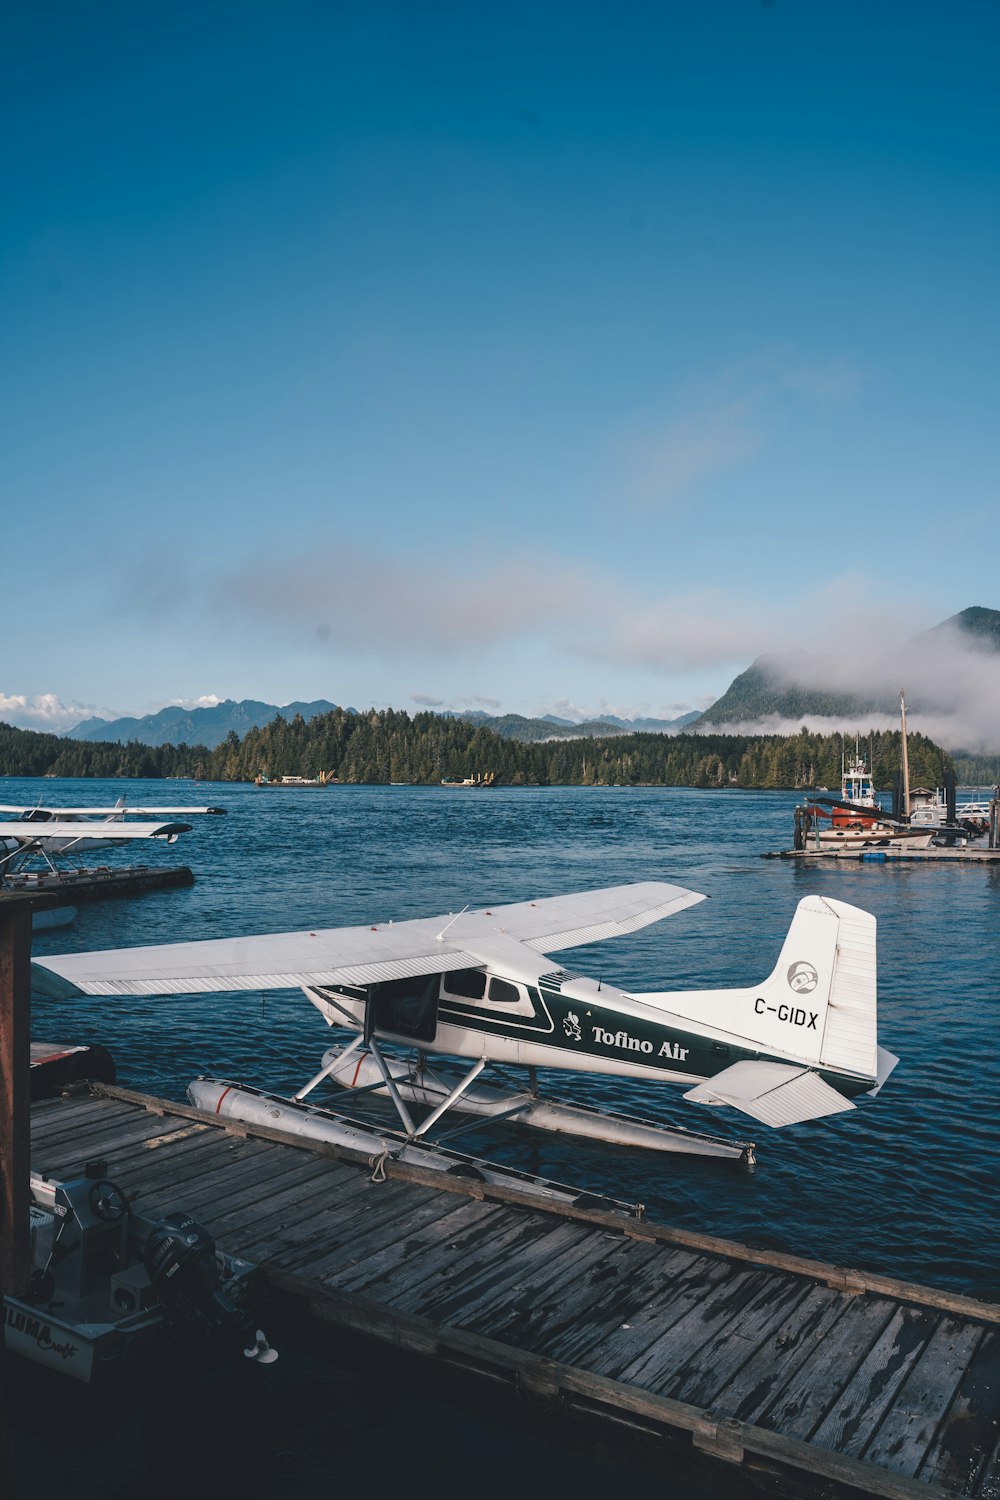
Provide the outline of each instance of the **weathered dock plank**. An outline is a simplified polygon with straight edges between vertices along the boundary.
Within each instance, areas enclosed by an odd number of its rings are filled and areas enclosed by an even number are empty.
[[[932,1484],[939,1484],[963,1495],[988,1497],[993,1500],[1000,1492],[1000,1334],[991,1329],[985,1333],[970,1364],[962,1374],[958,1389],[917,1472],[918,1476]]]
[[[944,1317],[894,1399],[891,1408],[863,1451],[868,1461],[911,1475],[915,1474],[931,1448],[938,1428],[951,1405],[963,1375],[973,1361],[978,1346],[987,1335],[981,1327]]]
[[[818,1427],[838,1394],[881,1336],[895,1313],[894,1303],[882,1298],[840,1298],[840,1315],[805,1362],[800,1364],[794,1376],[779,1389],[760,1415],[759,1425],[805,1439]]]
[[[779,1391],[792,1379],[805,1361],[811,1357],[844,1311],[844,1298],[824,1286],[813,1286],[795,1308],[750,1355],[715,1394],[713,1401],[744,1422],[753,1423],[760,1419]]]
[[[929,1308],[896,1307],[888,1324],[820,1424],[809,1435],[811,1440],[827,1447],[859,1457],[873,1432],[891,1406],[893,1398],[928,1343],[942,1316]]]
[[[232,1127],[201,1111],[101,1086],[93,1098],[42,1102],[33,1109],[34,1160],[57,1178],[99,1155],[125,1191],[141,1193],[146,1214],[181,1206],[196,1215],[230,1252],[256,1261],[274,1291],[294,1298],[315,1319],[415,1353],[445,1368],[498,1378],[604,1421],[687,1444],[717,1460],[748,1463],[828,1496],[837,1488],[897,1500],[995,1500],[999,1488],[1000,1305],[654,1224],[615,1209],[539,1200],[523,1189],[386,1161],[378,1173],[363,1153],[303,1141],[266,1127]]]

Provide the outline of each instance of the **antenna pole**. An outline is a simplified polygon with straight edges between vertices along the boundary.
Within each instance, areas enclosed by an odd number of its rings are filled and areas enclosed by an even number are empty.
[[[905,820],[909,821],[910,809],[910,798],[906,719],[905,700],[902,688],[900,694],[901,728],[902,800],[902,813]]]

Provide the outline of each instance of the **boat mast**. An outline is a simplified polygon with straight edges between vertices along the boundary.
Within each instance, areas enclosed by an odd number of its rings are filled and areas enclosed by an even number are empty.
[[[908,820],[910,813],[910,800],[905,703],[904,694],[901,688],[900,693],[901,727],[901,754],[902,776],[902,813],[904,818]]]

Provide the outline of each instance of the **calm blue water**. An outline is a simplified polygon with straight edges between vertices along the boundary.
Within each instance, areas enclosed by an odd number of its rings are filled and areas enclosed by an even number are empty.
[[[576,1185],[645,1203],[649,1215],[681,1226],[993,1297],[997,1286],[996,1188],[1000,1175],[997,1038],[1000,997],[1000,869],[839,864],[817,870],[759,856],[790,844],[795,794],[671,789],[464,789],[342,786],[324,790],[264,791],[250,786],[149,782],[126,785],[131,802],[221,804],[228,817],[203,819],[171,849],[141,850],[150,863],[189,863],[197,874],[194,888],[81,907],[75,927],[35,937],[39,953],[401,919],[642,879],[676,880],[711,899],[644,931],[559,958],[579,971],[651,990],[749,983],[771,971],[797,900],[813,891],[863,906],[879,918],[880,1040],[902,1060],[880,1097],[850,1114],[774,1132],[731,1112],[685,1104],[670,1088],[552,1075],[558,1092],[758,1143],[759,1167],[750,1175],[723,1164],[519,1136],[510,1129],[472,1134],[467,1147]],[[196,1074],[216,1074],[290,1092],[311,1076],[331,1035],[311,1006],[297,993],[155,1000],[35,1002],[32,1035],[46,1040],[102,1043],[114,1054],[122,1084],[179,1099]],[[0,782],[3,799],[106,805],[122,793],[123,782]]]

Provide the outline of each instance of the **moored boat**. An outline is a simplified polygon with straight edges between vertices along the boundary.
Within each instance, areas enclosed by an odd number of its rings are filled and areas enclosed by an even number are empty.
[[[81,1177],[61,1181],[33,1172],[30,1177],[30,1235],[32,1272],[23,1294],[2,1297],[4,1345],[8,1353],[17,1354],[83,1382],[92,1382],[109,1366],[155,1348],[158,1334],[167,1326],[220,1333],[247,1357],[269,1364],[276,1356],[247,1313],[255,1266],[220,1252],[205,1229],[181,1210],[154,1221],[134,1211],[131,1196],[108,1177],[106,1163],[96,1159],[86,1164]]]

